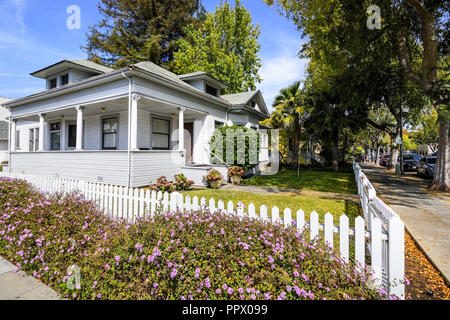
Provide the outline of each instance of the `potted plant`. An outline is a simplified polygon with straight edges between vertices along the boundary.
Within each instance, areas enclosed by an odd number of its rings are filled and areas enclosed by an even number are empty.
[[[205,180],[212,189],[219,189],[222,183],[222,179],[223,179],[222,175],[217,170],[213,169],[204,177]]]
[[[230,177],[232,184],[240,185],[241,178],[245,171],[240,167],[238,166],[233,166],[228,169],[228,174]]]

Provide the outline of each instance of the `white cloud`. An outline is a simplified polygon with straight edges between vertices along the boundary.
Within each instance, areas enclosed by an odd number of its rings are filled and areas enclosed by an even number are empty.
[[[305,76],[305,71],[308,61],[305,59],[301,59],[297,56],[301,46],[300,38],[291,36],[287,36],[285,32],[278,31],[273,31],[267,34],[269,36],[264,44],[266,48],[262,48],[264,51],[261,58],[262,62],[262,66],[260,70],[260,74],[263,80],[258,88],[262,91],[265,101],[270,110],[273,108],[271,106],[274,99],[281,89],[286,87],[299,80],[304,80]]]
[[[26,7],[27,1],[25,0],[13,0],[14,4],[16,8],[16,12],[15,17],[16,15],[16,20],[20,27],[21,33],[25,33],[26,32],[24,18]]]

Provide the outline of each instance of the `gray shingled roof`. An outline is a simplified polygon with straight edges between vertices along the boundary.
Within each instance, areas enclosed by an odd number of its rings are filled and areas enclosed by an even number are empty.
[[[222,98],[229,102],[233,105],[244,105],[248,103],[255,95],[258,91],[257,89],[256,91],[252,91],[237,93],[236,94],[222,95],[221,98]]]
[[[115,70],[114,69],[98,64],[88,60],[67,60],[67,61],[92,69],[105,73],[111,72]]]

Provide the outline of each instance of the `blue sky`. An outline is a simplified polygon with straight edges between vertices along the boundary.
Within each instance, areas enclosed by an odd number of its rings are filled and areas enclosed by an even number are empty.
[[[11,98],[18,98],[45,90],[43,80],[31,77],[30,73],[64,59],[85,59],[86,55],[80,48],[85,42],[88,26],[96,23],[101,19],[97,7],[97,1],[89,0],[0,0],[0,11],[2,15],[0,22],[0,96]],[[276,8],[271,8],[264,4],[262,0],[241,0],[245,7],[251,12],[253,23],[260,25],[261,33],[259,40],[261,47],[260,55],[263,65],[260,71],[263,81],[258,87],[263,93],[267,104],[271,105],[273,99],[280,89],[299,79],[303,79],[306,62],[298,58],[297,54],[301,47],[301,40],[300,35],[293,24],[277,13]],[[70,15],[65,12],[70,5],[78,5],[81,10],[81,30],[69,30],[66,26],[66,21]],[[203,3],[208,12],[213,12],[221,0],[204,0]]]

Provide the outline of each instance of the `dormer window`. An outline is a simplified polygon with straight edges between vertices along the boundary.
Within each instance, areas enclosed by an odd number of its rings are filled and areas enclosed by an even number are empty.
[[[52,89],[57,87],[57,78],[53,78],[55,79],[50,79],[49,82],[49,89]]]
[[[218,91],[217,89],[206,84],[206,88],[205,89],[206,93],[207,93],[216,97],[218,96]]]
[[[61,77],[61,85],[67,85],[69,82],[69,75],[67,74],[63,75]]]
[[[251,101],[251,107],[254,108],[256,107],[256,102],[255,101]]]

